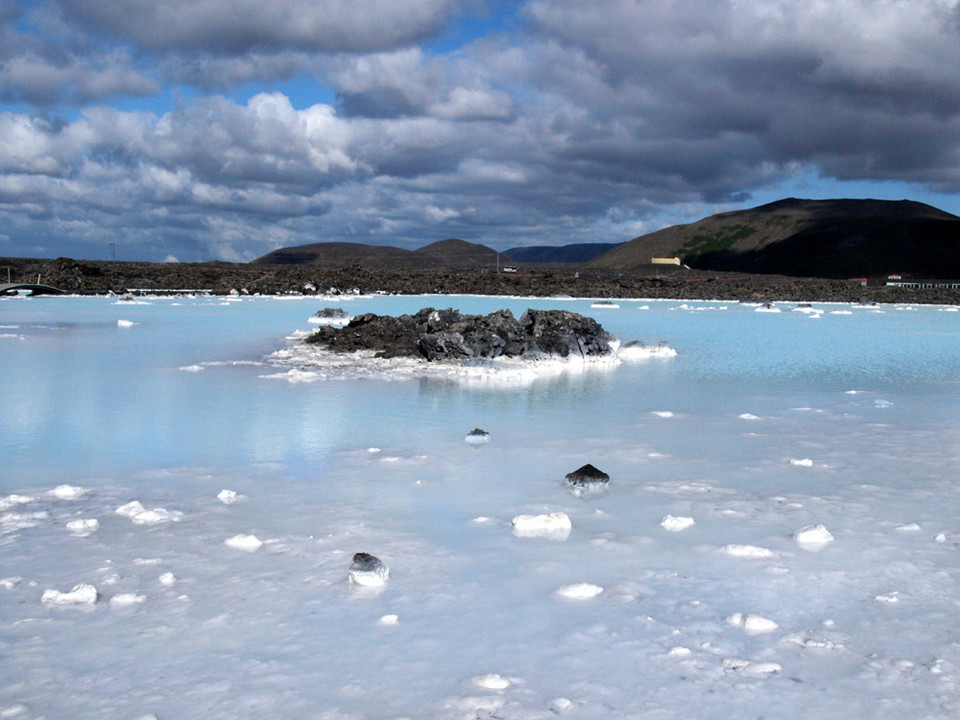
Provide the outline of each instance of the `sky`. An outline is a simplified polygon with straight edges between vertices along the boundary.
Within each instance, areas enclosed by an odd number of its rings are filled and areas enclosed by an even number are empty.
[[[331,241],[418,247],[453,236],[502,250],[518,246],[623,241],[663,227],[786,198],[866,197],[917,200],[960,215],[960,0],[383,0],[0,0],[0,256],[167,261],[248,261],[279,247]]]

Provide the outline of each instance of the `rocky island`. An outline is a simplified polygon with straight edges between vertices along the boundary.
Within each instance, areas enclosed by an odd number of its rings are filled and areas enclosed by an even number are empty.
[[[563,310],[528,310],[518,319],[508,310],[501,310],[485,315],[465,315],[452,308],[444,309],[425,308],[413,315],[385,316],[368,313],[357,316],[342,328],[323,326],[303,341],[307,344],[318,345],[337,353],[373,351],[378,358],[410,357],[431,361],[463,361],[478,359],[510,358],[536,360],[553,357],[566,358],[576,357],[585,358],[612,355],[615,338],[591,318]]]

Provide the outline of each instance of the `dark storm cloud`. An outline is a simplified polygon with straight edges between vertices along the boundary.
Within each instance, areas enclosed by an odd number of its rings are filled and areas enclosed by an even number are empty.
[[[960,42],[953,2],[868,2],[798,3],[763,1],[701,4],[686,0],[609,0],[593,3],[556,0],[530,3],[529,11],[546,54],[563,54],[592,69],[596,104],[585,105],[581,122],[593,134],[616,136],[625,155],[635,158],[637,170],[662,168],[661,160],[642,149],[649,142],[663,142],[675,159],[672,171],[692,188],[736,191],[762,180],[770,164],[809,163],[845,179],[909,177],[934,182],[943,175],[943,160],[955,154],[958,142]],[[570,156],[583,163],[593,153],[598,164],[610,164],[609,148],[598,149],[580,133],[571,136]],[[543,90],[561,94],[572,107],[577,105],[578,89],[566,87],[562,78],[553,76]],[[753,162],[757,175],[744,177],[744,159]]]
[[[67,15],[85,26],[89,32],[109,35],[144,48],[161,51],[181,51],[236,55],[258,49],[290,50],[297,49],[318,52],[368,52],[408,45],[431,35],[446,21],[453,8],[453,0],[287,0],[283,2],[264,2],[259,0],[64,0],[60,1]]]

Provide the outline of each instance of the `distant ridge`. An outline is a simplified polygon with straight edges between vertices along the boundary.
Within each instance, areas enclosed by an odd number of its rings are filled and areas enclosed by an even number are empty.
[[[433,243],[414,251],[390,246],[339,242],[317,243],[278,249],[254,260],[250,264],[265,265],[316,265],[328,267],[348,267],[355,264],[373,268],[393,267],[408,268],[436,268],[440,267],[463,268],[482,266],[495,267],[497,252],[489,247],[457,239],[448,239]]]
[[[923,277],[960,278],[960,221],[958,217],[919,202],[847,199],[811,200],[789,198],[750,209],[716,214],[694,223],[666,228],[619,245],[583,265],[588,271],[625,272],[648,268],[652,257],[680,257],[684,263],[695,269],[772,274],[802,277],[845,278],[896,273]]]
[[[520,247],[508,249],[505,253],[512,261],[530,263],[584,263],[618,246],[623,243],[580,243],[558,246],[536,246]]]

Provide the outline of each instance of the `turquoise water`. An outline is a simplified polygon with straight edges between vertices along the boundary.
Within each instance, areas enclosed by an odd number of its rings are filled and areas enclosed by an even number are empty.
[[[777,717],[951,717],[959,711],[960,633],[956,627],[960,495],[955,478],[960,452],[960,311],[942,307],[817,305],[815,315],[783,302],[774,313],[735,303],[619,300],[619,308],[593,308],[590,300],[379,296],[354,298],[162,298],[129,305],[110,298],[0,299],[0,552],[0,705],[29,717],[484,717],[554,717],[566,697],[580,717],[763,715],[777,702]],[[505,385],[464,384],[435,376],[399,380],[358,375],[294,383],[270,353],[290,345],[315,311],[332,304],[357,312],[396,314],[431,306],[478,312],[556,307],[592,315],[621,340],[666,341],[678,355]],[[376,553],[391,567],[391,581],[377,598],[358,598],[345,580],[349,557],[360,550]],[[564,542],[514,537],[509,520],[520,513],[567,513],[574,529]],[[562,476],[588,461],[611,474],[610,493],[587,503],[564,492]],[[101,601],[87,611],[40,602],[44,589],[67,591],[80,582],[96,585]],[[137,525],[114,511],[132,499],[179,515],[176,521]],[[820,553],[807,552],[792,537],[798,529],[820,521],[836,538]],[[778,630],[753,637],[725,622],[736,611],[774,619]],[[556,588],[581,581],[605,588],[591,601],[558,600]],[[231,549],[223,540],[242,532],[265,541],[253,554]],[[659,525],[666,514],[695,518],[693,527],[674,534]],[[65,529],[75,519],[98,519],[99,529],[82,538]],[[491,672],[509,680],[505,690],[485,689],[472,680]],[[491,433],[490,444],[471,448],[463,436],[478,425]],[[724,549],[738,543],[768,551],[754,558],[732,555]],[[86,490],[77,500],[49,494],[64,483]],[[225,487],[243,497],[229,506],[216,499]],[[123,594],[144,598],[127,608],[110,601]],[[157,581],[164,571],[177,577],[171,586]]]

